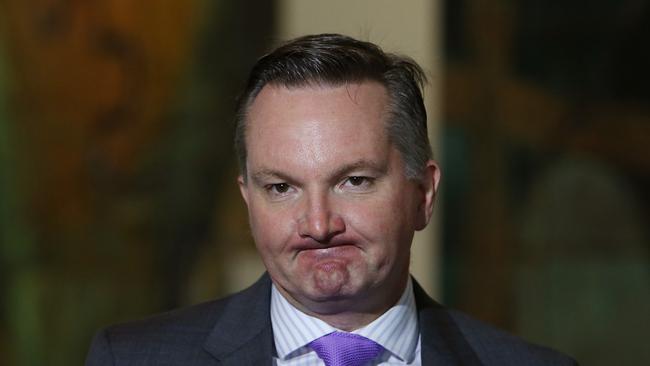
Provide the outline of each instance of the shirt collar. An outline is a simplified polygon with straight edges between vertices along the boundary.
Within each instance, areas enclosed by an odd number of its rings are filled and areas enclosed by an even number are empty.
[[[371,339],[381,345],[395,356],[408,363],[412,362],[416,354],[416,348],[419,337],[417,314],[412,284],[410,278],[406,287],[398,302],[378,318],[366,326],[352,332]],[[270,312],[275,344],[278,358],[286,360],[312,351],[306,344],[322,336],[338,330],[319,319],[308,315],[302,312],[289,303],[273,284],[272,289]]]

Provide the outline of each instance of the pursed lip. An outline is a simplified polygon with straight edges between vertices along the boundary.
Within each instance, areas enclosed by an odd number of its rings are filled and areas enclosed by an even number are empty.
[[[291,249],[296,252],[296,254],[302,251],[314,250],[335,248],[345,246],[353,246],[358,247],[357,241],[351,238],[339,237],[341,238],[336,237],[326,242],[320,242],[310,239],[304,239],[299,241],[292,245],[291,244]]]

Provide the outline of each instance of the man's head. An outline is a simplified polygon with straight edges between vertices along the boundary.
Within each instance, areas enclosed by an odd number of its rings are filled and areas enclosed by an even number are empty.
[[[284,46],[262,59],[253,71],[254,76],[242,105],[242,130],[239,135],[244,169],[239,179],[240,189],[248,208],[252,233],[264,263],[276,287],[292,303],[305,312],[332,320],[340,328],[354,328],[365,322],[353,316],[341,321],[341,314],[361,314],[370,321],[396,302],[407,281],[412,237],[415,231],[425,227],[431,215],[439,174],[436,164],[431,159],[424,120],[405,120],[409,115],[425,118],[418,84],[420,77],[419,68],[410,62],[407,72],[376,80],[367,68],[385,71],[383,61],[390,59],[374,46],[340,36],[325,35],[301,38]],[[334,66],[336,62],[350,65],[337,74],[330,70],[328,78],[297,80],[297,76],[322,75],[324,62]],[[417,112],[408,109],[406,104],[396,107],[395,96],[401,100],[416,99],[409,108],[422,109]],[[404,90],[390,92],[387,82],[413,86]],[[405,130],[419,124],[420,138]],[[412,144],[426,146],[415,154],[408,148]],[[423,162],[409,161],[408,156],[416,156]],[[285,75],[284,82],[279,82],[275,75]],[[396,118],[405,119],[396,127]],[[280,65],[293,71],[280,70]]]
[[[419,178],[427,161],[433,158],[427,132],[427,116],[422,97],[421,89],[426,80],[422,69],[410,58],[383,52],[377,45],[337,34],[322,34],[300,37],[287,43],[261,58],[252,69],[246,86],[238,102],[236,118],[235,146],[241,173],[245,176],[248,149],[246,143],[248,109],[262,89],[267,85],[291,87],[317,86],[332,86],[369,81],[374,81],[385,87],[389,98],[387,107],[388,115],[385,127],[392,142],[401,154],[404,161],[407,176],[411,179]]]

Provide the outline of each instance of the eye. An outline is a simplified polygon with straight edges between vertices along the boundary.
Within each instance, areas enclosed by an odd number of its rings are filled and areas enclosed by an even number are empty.
[[[367,181],[365,177],[355,176],[353,176],[348,178],[348,182],[353,186],[359,186],[363,184]]]
[[[289,189],[290,188],[288,184],[284,183],[279,183],[277,184],[272,184],[271,186],[271,190],[273,190],[278,193],[286,193]]]
[[[342,183],[340,188],[345,188],[357,191],[364,190],[368,189],[372,187],[374,182],[374,178],[363,176],[350,176],[345,179]]]
[[[290,194],[293,189],[293,188],[290,184],[286,183],[272,183],[274,184],[269,184],[265,186],[265,188],[268,193],[271,197],[276,198],[283,197],[289,194]]]

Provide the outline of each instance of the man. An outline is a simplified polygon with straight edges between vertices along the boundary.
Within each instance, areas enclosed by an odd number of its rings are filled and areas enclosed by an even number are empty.
[[[231,297],[153,317],[144,321],[110,327],[96,335],[86,365],[546,365],[572,365],[574,361],[549,349],[535,346],[433,302],[409,275],[410,246],[415,231],[423,229],[430,220],[440,175],[429,145],[421,87],[425,76],[412,60],[383,52],[375,45],[332,33],[297,38],[258,60],[239,103],[235,141],[241,169],[238,183],[248,209],[252,235],[268,272],[253,286]]]

